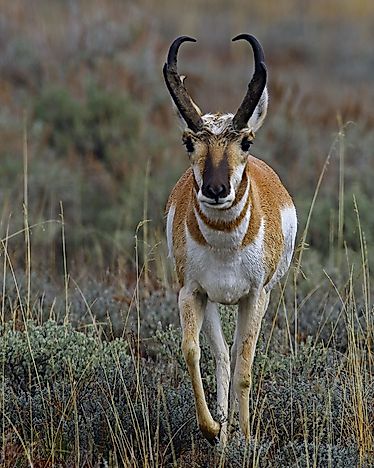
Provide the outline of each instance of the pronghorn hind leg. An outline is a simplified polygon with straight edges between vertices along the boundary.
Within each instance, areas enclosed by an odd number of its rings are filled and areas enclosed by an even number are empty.
[[[215,442],[220,430],[220,424],[213,419],[207,405],[203,387],[199,364],[200,356],[199,334],[202,327],[207,299],[206,295],[195,291],[191,291],[184,287],[180,290],[179,297],[179,306],[181,323],[183,336],[182,339],[182,349],[192,383],[194,393],[197,418],[199,426],[204,436],[211,442]]]
[[[228,399],[230,375],[229,353],[227,344],[223,333],[217,304],[208,301],[206,306],[203,329],[215,358],[216,366],[217,396],[217,412],[221,423],[220,438],[221,445],[225,445],[227,440],[228,403]]]
[[[249,426],[249,396],[251,384],[251,374],[253,361],[257,342],[261,326],[262,319],[267,307],[269,298],[269,294],[263,288],[259,293],[253,294],[241,299],[239,303],[236,341],[237,345],[237,355],[234,376],[234,386],[239,405],[239,420],[241,428],[245,438],[249,439],[250,435]]]

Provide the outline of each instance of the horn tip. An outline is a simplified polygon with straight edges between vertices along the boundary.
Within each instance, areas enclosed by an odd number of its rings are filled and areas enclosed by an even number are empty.
[[[189,36],[182,36],[178,38],[176,39],[178,39],[182,42],[188,41],[191,42],[196,42],[198,41],[194,38]]]
[[[242,33],[236,36],[232,39],[233,42],[239,40],[245,40],[252,39],[252,38],[256,39],[253,35],[245,33]]]

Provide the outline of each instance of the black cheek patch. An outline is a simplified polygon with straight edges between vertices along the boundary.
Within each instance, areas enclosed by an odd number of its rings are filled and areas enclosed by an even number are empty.
[[[250,148],[252,143],[248,138],[248,137],[244,136],[241,142],[241,148],[243,152],[245,152],[249,151]]]
[[[189,153],[192,153],[194,150],[194,144],[191,138],[192,137],[188,137],[183,140],[183,144],[185,145],[186,149]]]

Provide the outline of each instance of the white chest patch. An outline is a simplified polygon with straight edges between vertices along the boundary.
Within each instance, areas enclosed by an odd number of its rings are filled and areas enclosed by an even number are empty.
[[[186,276],[186,285],[194,287],[196,282],[199,287],[205,291],[212,302],[216,302],[224,304],[236,304],[240,298],[247,294],[251,289],[256,288],[263,282],[264,276],[263,258],[264,224],[263,219],[260,228],[256,238],[251,244],[244,248],[214,248],[201,245],[196,242],[187,231],[186,235],[187,251]]]

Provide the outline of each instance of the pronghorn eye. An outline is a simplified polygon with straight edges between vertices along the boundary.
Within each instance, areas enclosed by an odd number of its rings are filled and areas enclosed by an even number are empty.
[[[244,136],[241,142],[241,148],[243,152],[247,152],[249,149],[252,143],[252,142],[248,140],[248,137]]]
[[[186,149],[189,153],[192,153],[194,150],[194,145],[192,140],[191,137],[186,137],[188,138],[184,139],[183,144],[185,145]]]

